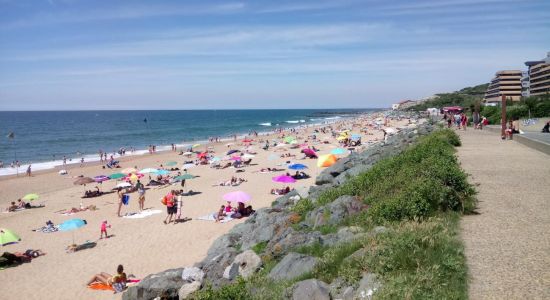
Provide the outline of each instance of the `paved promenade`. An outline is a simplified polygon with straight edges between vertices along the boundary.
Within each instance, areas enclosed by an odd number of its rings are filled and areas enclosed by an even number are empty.
[[[471,175],[470,181],[477,185],[479,203],[476,215],[465,216],[461,221],[462,237],[465,243],[467,261],[470,274],[470,299],[550,299],[550,156],[514,141],[501,141],[498,134],[487,131],[475,131],[470,129],[465,132],[459,132],[464,146],[458,148],[458,156],[465,171]]]

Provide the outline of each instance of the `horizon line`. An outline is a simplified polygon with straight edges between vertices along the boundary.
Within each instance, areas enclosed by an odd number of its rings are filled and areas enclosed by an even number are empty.
[[[103,111],[212,111],[217,110],[226,111],[249,110],[363,110],[382,109],[386,109],[391,107],[369,107],[365,108],[358,107],[354,108],[219,108],[221,109],[215,108],[206,109],[208,108],[186,109],[122,109],[58,109],[36,110],[0,110],[0,113],[5,112],[70,112]]]

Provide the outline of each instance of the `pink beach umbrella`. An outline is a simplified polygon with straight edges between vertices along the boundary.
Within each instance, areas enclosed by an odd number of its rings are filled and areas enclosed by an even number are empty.
[[[223,199],[226,201],[231,201],[245,203],[251,200],[251,196],[248,194],[242,191],[233,191],[235,192],[225,193],[227,194],[223,195]]]
[[[241,157],[239,156],[234,156],[230,158],[232,159],[230,160],[240,161],[241,159]]]
[[[277,176],[272,178],[272,179],[274,182],[287,183],[295,183],[296,181],[297,180],[291,177],[292,176],[280,175],[282,176]]]

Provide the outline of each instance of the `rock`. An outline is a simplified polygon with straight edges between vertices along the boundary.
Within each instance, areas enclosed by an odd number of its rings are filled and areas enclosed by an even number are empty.
[[[201,268],[205,272],[206,276],[214,288],[219,287],[220,285],[229,281],[223,277],[224,272],[227,266],[231,265],[234,259],[237,254],[233,248],[229,248],[221,254],[214,257],[208,257],[201,262],[194,266]]]
[[[202,270],[196,267],[187,267],[183,269],[182,274],[182,280],[186,281],[187,282],[191,282],[195,281],[202,282],[204,278],[205,274]]]
[[[332,299],[351,300],[353,299],[354,293],[354,289],[353,287],[348,285],[341,277],[337,277],[339,278],[334,279],[332,283],[329,285],[330,293]]]
[[[324,173],[326,174],[321,174],[318,176],[316,178],[315,184],[317,185],[321,185],[333,183],[334,178],[332,175],[328,174]]]
[[[275,228],[273,224],[261,224],[253,230],[250,234],[243,236],[241,249],[245,249],[246,250],[251,248],[257,244],[263,242],[267,242],[273,237]],[[267,223],[269,222],[264,222]]]
[[[357,235],[360,233],[355,229],[350,229],[350,227],[344,227],[339,229],[337,233],[328,234],[320,238],[321,240],[321,244],[327,246],[332,246],[337,244],[342,243],[350,242],[357,238]]]
[[[290,280],[298,277],[304,274],[311,272],[314,268],[318,260],[317,258],[297,253],[291,252],[286,255],[271,271],[268,275],[268,277],[274,280]]]
[[[228,232],[231,234],[233,234],[241,236],[252,231],[254,228],[254,224],[248,222],[244,222],[236,225]]]
[[[235,263],[233,263],[225,268],[223,275],[223,278],[225,278],[229,280],[232,280],[238,276],[239,272],[239,265]]]
[[[359,283],[359,287],[358,287],[354,297],[357,299],[372,299],[372,295],[381,287],[381,285],[377,278],[376,274],[370,273],[364,273],[362,278]]]
[[[232,247],[237,244],[238,240],[240,239],[240,235],[236,234],[232,234],[228,233],[230,234],[225,234],[216,239],[208,250],[207,254],[210,257],[216,256],[226,251],[228,247]]]
[[[201,288],[202,283],[198,281],[194,281],[190,283],[185,283],[180,289],[178,293],[179,299],[185,299],[190,295]]]
[[[287,251],[296,247],[296,245],[308,246],[316,243],[321,241],[321,233],[317,231],[307,232],[296,232],[292,230],[285,230],[284,232],[286,235],[282,239],[277,242],[273,241],[268,244],[269,249],[276,257]]]
[[[178,294],[180,289],[185,282],[182,278],[182,269],[170,269],[160,273],[148,275],[138,284],[127,289],[124,293],[122,297],[123,300],[149,300],[157,297],[161,297],[164,299],[178,299],[179,295]]]
[[[293,288],[292,299],[295,300],[301,300],[305,299],[312,300],[330,300],[329,288],[327,284],[323,282],[316,279],[310,279],[302,281],[295,284]]]
[[[296,187],[295,190],[300,197],[303,198],[307,198],[309,195],[309,187],[307,186],[298,186],[300,187]]]
[[[261,259],[255,252],[251,250],[247,250],[240,254],[235,257],[233,264],[236,264],[238,267],[238,274],[246,279],[252,275],[261,267],[262,263]]]
[[[310,212],[307,217],[308,222],[314,226],[314,228],[320,226],[328,224],[333,225],[340,224],[345,218],[356,214],[360,212],[363,208],[364,204],[355,197],[346,195],[339,197],[331,203],[327,204],[326,206],[317,208]]]

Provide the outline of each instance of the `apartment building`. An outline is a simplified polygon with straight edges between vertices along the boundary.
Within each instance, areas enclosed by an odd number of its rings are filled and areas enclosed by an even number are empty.
[[[541,60],[535,61],[531,61],[525,62],[525,65],[528,66],[528,91],[527,96],[536,96],[546,94],[550,94],[550,52],[548,52],[547,57]]]
[[[502,96],[505,96],[506,99],[514,101],[520,101],[522,94],[522,70],[503,70],[496,73],[489,86],[485,95],[484,100],[485,103],[498,103],[502,101]]]

